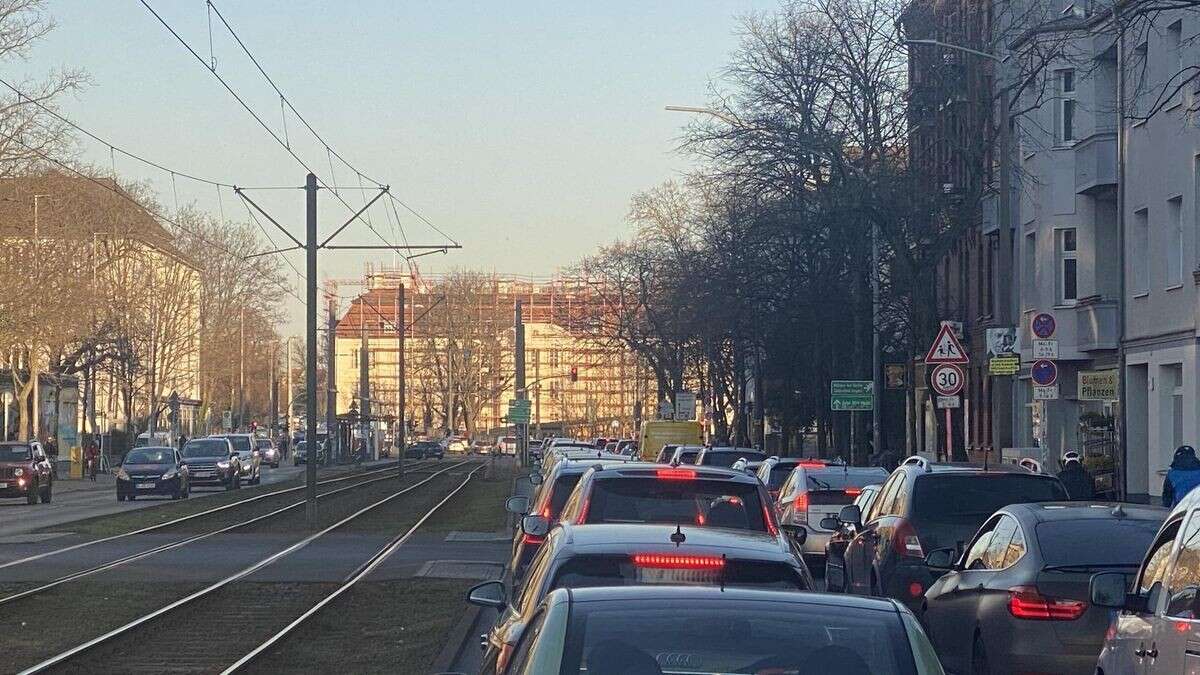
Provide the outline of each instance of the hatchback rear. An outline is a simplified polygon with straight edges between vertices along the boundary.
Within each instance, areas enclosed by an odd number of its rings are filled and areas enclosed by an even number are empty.
[[[828,516],[837,516],[843,507],[852,503],[866,485],[882,483],[889,476],[884,469],[876,467],[854,467],[816,462],[799,462],[780,488],[780,495],[776,502],[781,528],[801,544],[804,556],[816,559],[824,558],[826,546],[833,531],[821,526],[821,521]]]

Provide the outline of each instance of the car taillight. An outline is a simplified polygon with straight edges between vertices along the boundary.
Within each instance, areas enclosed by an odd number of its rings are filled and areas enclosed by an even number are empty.
[[[857,496],[861,494],[861,488],[846,488],[844,491],[845,494],[849,496]]]
[[[1013,616],[1020,619],[1035,620],[1076,620],[1087,610],[1087,603],[1077,600],[1052,598],[1041,595],[1034,586],[1019,586],[1009,589],[1010,596],[1008,604],[1008,609]]]
[[[696,478],[696,471],[687,469],[657,469],[656,474],[657,478],[668,480],[690,480]]]
[[[808,492],[801,492],[793,501],[793,520],[799,522],[803,522],[807,523],[808,519],[809,497]]]
[[[895,530],[894,539],[893,543],[895,551],[899,556],[922,558],[926,557],[916,532],[909,522],[901,520]]]
[[[771,536],[778,536],[779,530],[774,519],[774,514],[772,514],[770,509],[768,509],[766,505],[763,505],[762,509],[764,521],[768,532]]]
[[[585,524],[590,506],[590,493],[584,499],[575,524]]]
[[[663,554],[651,554],[633,554],[633,564],[638,567],[660,569],[719,569],[725,567],[725,558],[721,556],[706,556]]]
[[[522,544],[529,546],[538,546],[542,544],[544,540],[544,537],[528,534],[523,534]]]

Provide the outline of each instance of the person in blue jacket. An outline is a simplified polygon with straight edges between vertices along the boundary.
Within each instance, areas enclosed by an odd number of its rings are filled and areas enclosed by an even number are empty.
[[[1194,448],[1183,444],[1176,450],[1169,470],[1164,480],[1162,495],[1162,502],[1165,507],[1172,507],[1176,505],[1194,488],[1200,485],[1200,461],[1197,457]]]

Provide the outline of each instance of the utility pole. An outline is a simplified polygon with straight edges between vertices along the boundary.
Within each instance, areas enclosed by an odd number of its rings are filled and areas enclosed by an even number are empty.
[[[292,358],[292,352],[291,348],[292,338],[290,335],[285,341],[286,361],[286,394],[284,398],[286,405],[284,413],[284,431],[289,449],[291,449],[291,438],[290,419],[293,414],[293,401]]]
[[[306,195],[306,389],[306,437],[309,459],[306,463],[306,519],[309,530],[315,530],[317,526],[317,468],[315,459],[317,455],[317,284],[318,277],[317,262],[318,243],[317,234],[317,178],[310,172],[306,177],[305,191]]]
[[[515,377],[516,399],[521,400],[527,400],[525,376],[525,338],[522,311],[522,300],[516,299],[514,309],[514,321]],[[521,466],[528,465],[528,423],[516,425],[518,446],[517,453]]]
[[[276,426],[278,419],[278,392],[276,372],[277,350],[277,345],[273,343],[271,349],[271,354],[269,366],[269,414],[267,423],[268,427],[268,437],[274,441],[276,434]]]
[[[330,296],[328,304],[326,358],[326,425],[330,456],[344,456],[336,418],[336,335],[337,323],[335,303],[335,298]]]
[[[882,360],[879,328],[880,320],[880,295],[879,240],[878,223],[873,223],[871,229],[871,273],[870,277],[872,298],[872,384],[873,396],[872,419],[872,436],[873,450],[876,454],[883,452],[882,437],[881,411],[883,404],[883,389],[881,382]]]
[[[245,419],[245,353],[244,308],[239,311],[239,341],[240,345],[239,354],[239,394],[238,399],[239,403],[238,426],[238,430],[242,430],[246,428]]]
[[[534,407],[535,435],[541,438],[540,400],[540,388],[541,384],[540,377],[540,350],[533,350],[534,362]]]
[[[360,347],[359,372],[360,432],[364,447],[369,447],[370,419],[371,410],[370,403],[369,368],[369,344],[367,335],[364,308],[366,300],[360,298]],[[351,453],[357,450],[352,442]]]
[[[398,283],[396,303],[397,353],[397,402],[398,410],[396,418],[397,422],[397,429],[394,434],[399,464],[399,476],[404,477],[404,456],[406,449],[405,441],[407,430],[405,410],[406,401],[405,360],[405,297],[403,281]]]

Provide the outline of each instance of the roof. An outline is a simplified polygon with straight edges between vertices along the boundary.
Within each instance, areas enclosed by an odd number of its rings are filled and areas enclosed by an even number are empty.
[[[562,536],[567,546],[577,551],[590,554],[648,552],[675,550],[680,553],[705,551],[740,559],[752,558],[765,560],[794,562],[794,557],[781,546],[779,539],[767,532],[685,525],[599,523],[582,525],[562,524]],[[677,546],[670,538],[677,528],[687,539]]]
[[[611,467],[620,466],[636,462],[636,458],[628,457],[621,460],[608,457],[601,459],[577,458],[568,458],[563,461],[556,464],[552,471],[555,476],[570,473],[575,473],[582,474],[595,467],[602,469]]]
[[[739,601],[774,602],[810,606],[814,608],[843,608],[852,611],[880,611],[899,613],[891,600],[842,594],[819,593],[789,590],[774,590],[698,585],[680,586],[650,585],[641,586],[586,587],[567,590],[561,589],[554,592],[568,594],[573,602],[633,601],[638,602],[652,602],[666,606],[671,606],[689,601]]]
[[[140,241],[192,264],[175,246],[173,237],[150,212],[133,201],[134,197],[109,178],[88,179],[59,172],[48,172],[40,175],[0,179],[0,237],[32,237],[34,229],[35,195],[44,196],[37,200],[37,228],[39,237],[54,239],[75,239],[90,242],[95,235],[117,238],[124,237]]]
[[[672,471],[694,471],[697,479],[733,479],[746,482],[757,483],[757,478],[744,472],[716,466],[684,465],[665,464],[642,462],[630,462],[622,464],[605,465],[602,471],[598,471],[594,476],[598,479],[629,477],[653,477],[659,470]]]
[[[1089,501],[1068,501],[1066,502],[1052,502],[1017,504],[1007,506],[1002,509],[1017,515],[1024,513],[1038,522],[1077,520],[1097,520],[1114,518],[1113,511],[1119,504],[1111,502]],[[1163,507],[1149,505],[1119,503],[1125,518],[1136,520],[1149,520],[1161,522],[1165,519],[1169,511]]]

